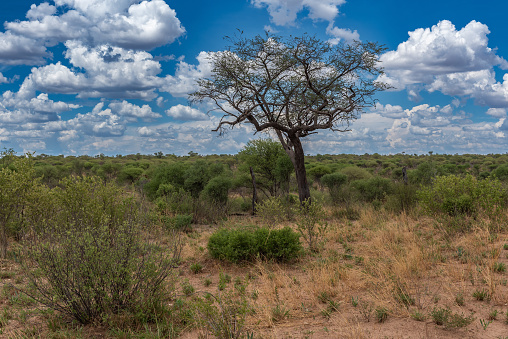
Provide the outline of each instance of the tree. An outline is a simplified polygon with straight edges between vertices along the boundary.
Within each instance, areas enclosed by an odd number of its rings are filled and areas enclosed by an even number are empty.
[[[270,196],[275,196],[279,194],[282,185],[288,186],[289,182],[289,178],[293,169],[292,165],[289,169],[286,163],[290,161],[286,153],[279,143],[270,139],[258,139],[249,141],[245,147],[239,152],[239,158],[249,167],[253,169],[258,179],[258,184],[269,192]]]
[[[226,51],[214,53],[210,57],[212,68],[212,77],[198,80],[199,89],[190,96],[191,102],[200,102],[210,99],[223,116],[215,131],[223,133],[227,128],[246,122],[251,123],[257,132],[266,131],[274,131],[294,166],[298,186],[300,202],[311,198],[306,176],[303,149],[301,139],[322,129],[343,132],[348,131],[350,123],[363,108],[374,105],[373,94],[389,87],[385,84],[376,80],[384,71],[378,66],[379,54],[385,49],[373,42],[332,45],[310,36],[284,38],[266,33],[266,36],[257,36],[251,39],[240,37],[228,38],[232,44]]]

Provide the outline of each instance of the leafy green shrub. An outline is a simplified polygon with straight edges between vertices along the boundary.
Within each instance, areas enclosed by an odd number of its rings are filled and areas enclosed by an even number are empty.
[[[334,173],[324,175],[321,179],[322,184],[329,189],[329,192],[333,202],[336,203],[340,200],[340,187],[347,183],[347,178],[346,174],[336,172]]]
[[[217,176],[219,177],[212,178],[206,185],[203,190],[203,195],[208,199],[214,203],[222,205],[226,205],[228,201],[228,193],[232,186],[232,181],[229,177],[221,176]]]
[[[152,175],[152,179],[145,185],[144,189],[148,197],[153,200],[154,199],[161,196],[166,190],[159,191],[159,187],[164,184],[170,184],[177,191],[184,186],[185,179],[185,175],[187,167],[181,162],[175,162],[177,163],[165,164],[160,166],[155,169]]]
[[[416,204],[418,200],[417,195],[417,189],[415,185],[411,184],[406,184],[399,182],[392,185],[393,191],[386,198],[386,202],[385,204],[386,208],[395,212],[410,211]]]
[[[26,211],[28,206],[36,206],[37,202],[37,198],[34,194],[40,187],[40,178],[35,179],[35,170],[33,161],[30,155],[23,157],[17,157],[11,152],[1,152],[0,157],[3,165],[0,169],[0,258],[6,258],[8,247],[8,238],[13,237],[18,238],[24,231]]]
[[[124,182],[133,183],[140,178],[144,171],[142,168],[130,166],[127,166],[122,169],[118,175],[118,178],[119,182]]]
[[[163,220],[165,225],[167,229],[187,232],[191,231],[192,215],[180,214],[178,214],[173,217],[171,217],[163,216]]]
[[[290,227],[285,227],[278,230],[269,230],[266,228],[259,228],[254,234],[259,251],[259,253],[263,258],[276,260],[277,261],[287,261],[297,257],[301,253],[302,247],[298,237],[300,237],[298,233],[293,231]]]
[[[463,177],[451,175],[449,176],[435,177],[432,186],[421,188],[417,196],[427,210],[432,213],[443,213],[451,216],[460,215],[476,215],[481,211],[491,216],[500,211],[505,193],[500,182],[495,179],[487,179],[479,180],[471,175],[467,175]]]
[[[346,167],[341,170],[341,173],[346,175],[349,181],[359,180],[364,179],[368,179],[372,177],[372,175],[366,170],[365,169],[354,166],[349,166],[351,167]]]
[[[392,192],[392,183],[390,179],[382,178],[377,176],[369,179],[358,180],[351,182],[351,186],[357,190],[365,201],[371,202],[375,200],[384,200],[385,196]]]
[[[299,239],[299,235],[288,227],[278,230],[270,230],[267,228],[247,229],[243,228],[229,229],[222,229],[215,232],[210,238],[208,244],[208,249],[211,256],[218,259],[230,261],[236,263],[243,261],[251,261],[260,256],[268,260],[285,261],[291,260],[299,255],[302,248]]]
[[[30,282],[37,292],[31,296],[48,307],[70,316],[84,324],[103,320],[110,314],[126,310],[133,313],[146,312],[162,306],[165,290],[164,282],[171,274],[180,252],[178,237],[174,238],[175,242],[169,251],[161,251],[141,238],[142,231],[136,220],[135,205],[132,199],[124,198],[121,190],[94,177],[68,179],[63,182],[64,189],[53,189],[55,205],[45,213],[44,227],[34,227],[29,236],[25,237],[24,268]]]
[[[318,165],[311,168],[307,171],[307,175],[311,176],[313,178],[317,181],[320,182],[320,179],[325,175],[331,174],[332,171],[331,170],[328,166],[324,165]]]
[[[491,172],[491,175],[495,176],[498,179],[502,181],[508,181],[508,165],[505,164],[498,167]]]

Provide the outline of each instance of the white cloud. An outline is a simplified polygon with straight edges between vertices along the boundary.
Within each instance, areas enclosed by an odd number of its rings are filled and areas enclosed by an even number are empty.
[[[147,105],[143,105],[142,107],[135,105],[123,100],[122,102],[118,102],[110,103],[108,107],[114,112],[121,116],[130,118],[134,118],[134,120],[141,119],[146,121],[150,121],[161,117],[161,115],[152,111],[151,107]]]
[[[29,11],[27,12],[26,17],[31,20],[37,20],[45,17],[54,15],[57,12],[56,7],[46,2],[43,3],[39,5],[32,4]]]
[[[170,108],[169,110],[166,110],[166,114],[171,117],[177,120],[182,120],[186,121],[191,120],[195,121],[204,120],[209,120],[208,116],[202,112],[196,109],[186,106],[180,104]]]
[[[314,20],[322,20],[331,22],[335,19],[339,12],[338,7],[346,2],[345,0],[250,0],[257,8],[262,8],[266,7],[271,17],[271,21],[280,26],[294,25],[297,18],[298,13],[304,10],[308,10],[309,12],[308,17]]]
[[[162,87],[161,90],[165,91],[176,97],[187,97],[187,95],[197,90],[197,79],[204,78],[211,76],[212,65],[209,57],[213,55],[213,52],[206,52],[202,51],[196,58],[198,61],[198,65],[191,65],[182,60],[179,62],[174,76],[168,75],[165,79],[165,83]]]
[[[343,40],[347,42],[360,41],[360,37],[358,32],[357,31],[357,30],[352,31],[349,29],[344,29],[330,26],[327,29],[327,34],[328,34],[334,37],[328,40],[330,43],[335,45],[337,44],[342,40]]]
[[[152,49],[172,42],[184,34],[185,30],[176,16],[176,12],[168,6],[166,2],[162,0],[139,1],[133,0],[124,1],[80,0],[55,0],[56,7],[45,3],[38,6],[33,5],[27,14],[28,21],[7,22],[5,26],[8,31],[16,35],[40,40],[45,44],[52,45],[74,39],[80,40],[95,45],[108,44],[124,48],[141,49]],[[57,9],[64,12],[60,15],[56,15]]]
[[[3,83],[8,83],[9,81],[0,71],[0,84]]]
[[[475,99],[478,104],[500,107],[508,107],[508,77],[505,73],[504,83],[497,82],[495,77],[494,66],[498,66],[503,69],[508,69],[508,62],[496,54],[496,50],[488,47],[488,40],[487,36],[490,32],[487,26],[476,21],[472,21],[461,30],[457,30],[450,21],[444,20],[431,28],[421,28],[409,33],[409,39],[398,46],[397,50],[386,52],[380,58],[387,74],[379,79],[385,81],[399,90],[407,89],[411,99],[420,100],[419,92],[424,89],[430,92],[439,91],[447,95],[456,96],[467,96]]]
[[[153,99],[157,96],[153,91],[163,83],[163,79],[157,76],[161,71],[160,63],[154,60],[149,53],[142,51],[134,51],[108,45],[103,45],[93,48],[87,47],[78,41],[68,41],[66,45],[68,49],[65,54],[74,68],[73,70],[59,63],[32,69],[32,74],[24,81],[32,82],[34,87],[38,90],[53,93],[78,94],[78,97],[99,97]]]
[[[11,65],[20,65],[24,64],[31,65],[39,65],[45,63],[45,58],[52,56],[47,51],[45,46],[41,44],[36,40],[28,38],[23,36],[15,35],[9,32],[5,33],[0,33],[0,64]]]

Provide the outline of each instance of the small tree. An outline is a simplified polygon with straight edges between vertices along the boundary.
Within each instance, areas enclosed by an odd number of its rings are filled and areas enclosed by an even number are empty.
[[[241,38],[231,38],[232,45],[227,51],[215,53],[210,56],[213,69],[211,78],[198,80],[199,90],[191,94],[191,102],[200,102],[206,99],[211,99],[223,116],[215,131],[223,132],[227,126],[233,127],[244,122],[251,123],[257,132],[274,131],[294,166],[298,186],[300,202],[310,199],[310,192],[306,177],[303,146],[300,139],[315,133],[321,129],[344,132],[349,130],[349,124],[363,108],[374,105],[373,95],[378,91],[386,89],[388,85],[375,81],[383,72],[379,66],[379,55],[384,49],[375,42],[331,45],[314,37],[308,36],[283,38],[267,33],[264,37],[259,35],[251,39]]]
[[[257,139],[249,141],[245,147],[239,152],[239,157],[247,166],[252,168],[256,174],[257,182],[260,186],[268,191],[271,197],[279,194],[282,186],[287,186],[293,168],[286,165],[290,161],[286,153],[279,143],[270,139]]]

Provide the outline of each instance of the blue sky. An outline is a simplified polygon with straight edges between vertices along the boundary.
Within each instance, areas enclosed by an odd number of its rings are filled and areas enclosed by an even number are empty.
[[[219,1],[129,0],[19,0],[0,2],[0,18],[4,23],[0,33],[0,148],[12,148],[19,153],[26,152],[73,155],[122,154],[163,152],[184,155],[191,151],[206,154],[237,153],[250,139],[259,137],[248,124],[237,127],[222,138],[212,131],[220,117],[206,114],[207,105],[190,107],[186,96],[196,89],[195,80],[211,75],[207,55],[225,49],[228,43],[222,38],[242,30],[247,38],[270,30],[284,36],[308,33],[330,42],[358,40],[379,42],[388,48],[380,57],[386,74],[383,80],[393,86],[392,90],[377,95],[378,105],[365,110],[347,133],[320,132],[305,139],[304,146],[306,153],[428,153],[506,153],[508,144],[508,49],[505,19],[508,3],[498,1],[495,6],[479,5],[477,1],[457,0],[416,2],[412,1],[322,0],[223,0]]]

